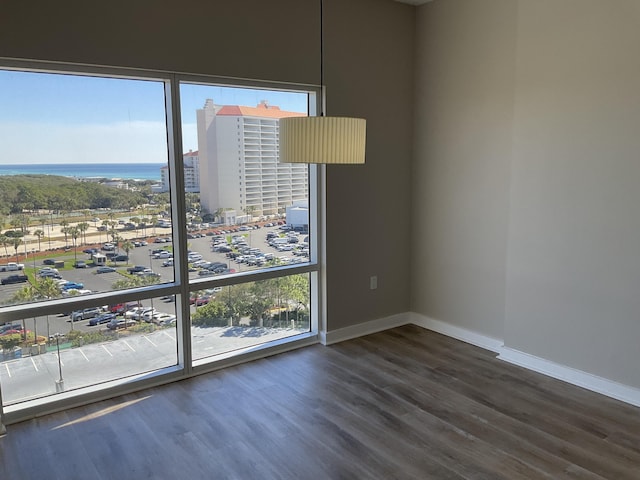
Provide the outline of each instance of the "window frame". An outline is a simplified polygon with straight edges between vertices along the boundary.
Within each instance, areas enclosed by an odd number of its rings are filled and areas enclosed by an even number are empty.
[[[318,86],[254,80],[153,70],[20,60],[0,58],[0,69],[9,70],[141,80],[160,81],[164,83],[172,230],[174,250],[174,282],[116,291],[108,291],[81,297],[50,300],[34,303],[0,307],[0,323],[58,313],[62,309],[70,311],[99,305],[149,299],[167,295],[176,295],[176,326],[177,364],[172,366],[37,398],[3,407],[0,396],[0,409],[6,425],[37,416],[168,383],[277,353],[317,343],[326,338],[326,313],[325,237],[325,166],[309,165],[308,170],[310,241],[311,256],[306,263],[281,266],[189,281],[187,255],[187,238],[184,166],[180,102],[180,83],[199,83],[205,85],[299,92],[308,94],[308,110],[310,117],[318,114],[324,93]],[[192,354],[189,293],[195,289],[221,287],[296,274],[309,274],[310,280],[311,327],[308,333],[193,361]]]

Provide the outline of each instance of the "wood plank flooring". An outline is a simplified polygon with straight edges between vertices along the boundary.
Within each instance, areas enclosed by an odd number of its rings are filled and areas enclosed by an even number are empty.
[[[406,326],[327,347],[314,346],[202,376],[10,426],[8,435],[0,440],[0,480],[55,479],[453,479],[640,479],[640,409],[497,360],[492,353],[414,326]]]

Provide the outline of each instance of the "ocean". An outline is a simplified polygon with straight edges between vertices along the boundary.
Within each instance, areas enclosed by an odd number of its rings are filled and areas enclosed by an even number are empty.
[[[19,164],[4,165],[0,164],[0,175],[38,174],[55,175],[80,178],[113,178],[161,181],[160,168],[167,164],[147,163],[126,164],[118,163],[108,163],[106,164]]]

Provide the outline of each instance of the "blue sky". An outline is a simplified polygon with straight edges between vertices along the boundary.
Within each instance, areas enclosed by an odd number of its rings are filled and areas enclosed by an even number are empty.
[[[163,163],[167,160],[163,83],[154,81],[114,79],[0,70],[0,164],[41,163]],[[306,95],[298,93],[187,84],[181,87],[183,143],[184,151],[197,150],[195,110],[202,107],[207,98],[212,98],[216,104],[256,106],[261,100],[266,100],[272,105],[277,105],[283,110],[306,112]]]

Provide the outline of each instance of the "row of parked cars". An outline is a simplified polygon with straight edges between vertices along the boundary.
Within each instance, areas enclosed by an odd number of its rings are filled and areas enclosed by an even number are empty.
[[[86,308],[82,310],[71,312],[70,317],[72,322],[89,319],[88,325],[95,326],[105,324],[108,329],[116,330],[130,326],[142,321],[159,325],[170,325],[176,322],[176,315],[160,312],[152,307],[145,307],[133,302],[124,304],[119,304],[107,307],[96,307]]]

